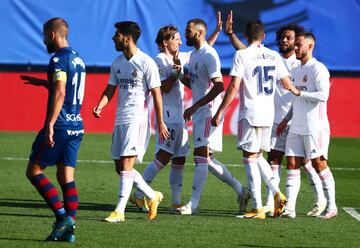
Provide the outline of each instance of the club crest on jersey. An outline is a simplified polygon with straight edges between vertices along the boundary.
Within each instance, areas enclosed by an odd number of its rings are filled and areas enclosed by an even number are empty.
[[[137,71],[135,68],[132,73],[132,77],[135,78],[137,77]]]
[[[303,82],[307,82],[307,75],[305,75],[303,79]]]

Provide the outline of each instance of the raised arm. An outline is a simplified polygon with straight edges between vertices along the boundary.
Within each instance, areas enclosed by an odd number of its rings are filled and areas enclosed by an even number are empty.
[[[216,41],[218,36],[222,29],[222,26],[221,13],[222,12],[218,11],[216,16],[217,22],[216,28],[215,29],[213,33],[211,34],[207,40],[208,44],[211,46],[213,46],[215,42]]]
[[[236,35],[233,30],[233,13],[231,9],[228,15],[225,26],[225,31],[231,42],[234,48],[237,50],[245,49],[247,47]]]

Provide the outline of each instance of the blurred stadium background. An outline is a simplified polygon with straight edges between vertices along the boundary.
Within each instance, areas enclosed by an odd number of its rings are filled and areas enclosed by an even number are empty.
[[[45,112],[46,91],[33,86],[24,85],[19,76],[23,74],[46,78],[46,66],[50,57],[47,53],[42,40],[42,25],[47,19],[57,16],[65,18],[70,26],[69,43],[84,57],[87,67],[87,79],[86,92],[82,114],[85,120],[86,132],[111,132],[115,107],[115,100],[104,114],[104,120],[95,122],[91,115],[91,111],[107,81],[110,64],[118,54],[111,39],[115,30],[113,24],[121,20],[133,20],[140,24],[142,31],[138,44],[141,49],[152,56],[158,54],[155,39],[158,30],[162,25],[172,24],[178,27],[183,37],[186,22],[192,18],[202,18],[207,22],[210,34],[216,26],[216,11],[221,10],[224,24],[229,10],[234,11],[234,30],[243,40],[242,33],[246,20],[261,19],[266,23],[267,36],[264,44],[276,50],[275,33],[280,26],[290,23],[297,23],[314,32],[318,40],[315,50],[315,57],[326,65],[331,72],[331,80],[332,86],[328,109],[333,137],[360,137],[360,100],[360,92],[357,88],[360,84],[360,62],[358,58],[360,39],[360,2],[355,0],[342,1],[326,0],[199,0],[168,1],[164,0],[59,0],[55,2],[47,0],[1,0],[0,19],[1,38],[0,61],[0,84],[3,90],[0,112],[0,131],[36,131],[42,126]],[[215,45],[221,59],[225,83],[230,82],[227,74],[231,65],[234,49],[225,33],[221,33]],[[225,134],[235,133],[236,107],[238,102],[234,101],[226,116]],[[186,105],[191,103],[190,91],[186,93]],[[191,49],[184,44],[181,50],[185,51]]]

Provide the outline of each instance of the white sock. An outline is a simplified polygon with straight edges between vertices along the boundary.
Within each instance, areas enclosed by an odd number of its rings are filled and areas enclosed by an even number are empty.
[[[281,173],[281,169],[280,165],[275,164],[273,165],[272,163],[271,167],[273,174],[275,182],[278,186],[279,187]],[[272,209],[274,205],[274,195],[271,190],[270,190],[268,186],[266,188],[266,206],[270,206]]]
[[[156,176],[164,167],[164,166],[161,162],[156,159],[154,159],[145,169],[143,173],[143,178],[146,182],[147,184],[151,184],[151,183]],[[139,199],[143,197],[144,195],[144,193],[139,190],[138,189],[135,193],[135,197]]]
[[[181,205],[181,197],[183,182],[183,170],[185,165],[176,165],[172,163],[169,175],[169,181],[172,193],[172,205]]]
[[[121,171],[120,173],[119,182],[119,186],[118,201],[115,210],[116,211],[120,213],[124,214],[126,205],[130,195],[132,188],[135,175],[136,174],[132,171]]]
[[[266,160],[261,154],[257,159],[257,162],[262,178],[271,191],[274,195],[278,192],[280,192],[279,185],[278,187],[278,182],[276,181],[271,168],[269,164]]]
[[[155,192],[146,182],[143,178],[142,176],[137,170],[133,169],[134,175],[135,173],[134,180],[134,186],[138,189],[138,193],[140,191],[147,197],[150,199],[154,199],[156,196]]]
[[[258,209],[262,208],[261,187],[261,176],[257,162],[258,158],[247,158],[243,157],[243,161],[247,177],[249,189],[253,200],[253,207],[254,209]]]
[[[295,210],[296,202],[298,194],[300,189],[301,181],[301,173],[300,169],[297,169],[293,170],[287,170],[286,190],[286,194],[287,200],[286,207],[290,210]]]
[[[225,183],[232,187],[238,195],[242,195],[242,185],[228,170],[225,165],[224,165],[213,157],[213,156],[210,157],[209,166],[209,171],[218,178]]]
[[[327,202],[327,208],[331,210],[335,210],[336,209],[335,196],[335,182],[332,174],[329,167],[325,168],[327,169],[322,170],[319,174],[319,176],[322,182],[323,188]]]
[[[304,169],[307,175],[308,180],[310,185],[312,188],[315,195],[316,204],[317,203],[327,202],[325,197],[323,188],[321,180],[319,176],[315,170],[312,166],[311,161],[310,161],[304,165]]]
[[[190,202],[190,206],[194,209],[198,208],[202,191],[205,184],[208,172],[208,161],[206,157],[196,156],[194,156],[195,168],[193,179],[192,195],[191,198]]]

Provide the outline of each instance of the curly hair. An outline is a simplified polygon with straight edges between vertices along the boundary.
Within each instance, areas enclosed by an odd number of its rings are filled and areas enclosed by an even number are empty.
[[[304,32],[305,28],[296,24],[289,24],[284,26],[283,26],[279,29],[276,32],[276,43],[278,46],[280,45],[281,37],[284,31],[289,30],[291,30],[295,32],[295,36],[296,36],[300,33]]]

